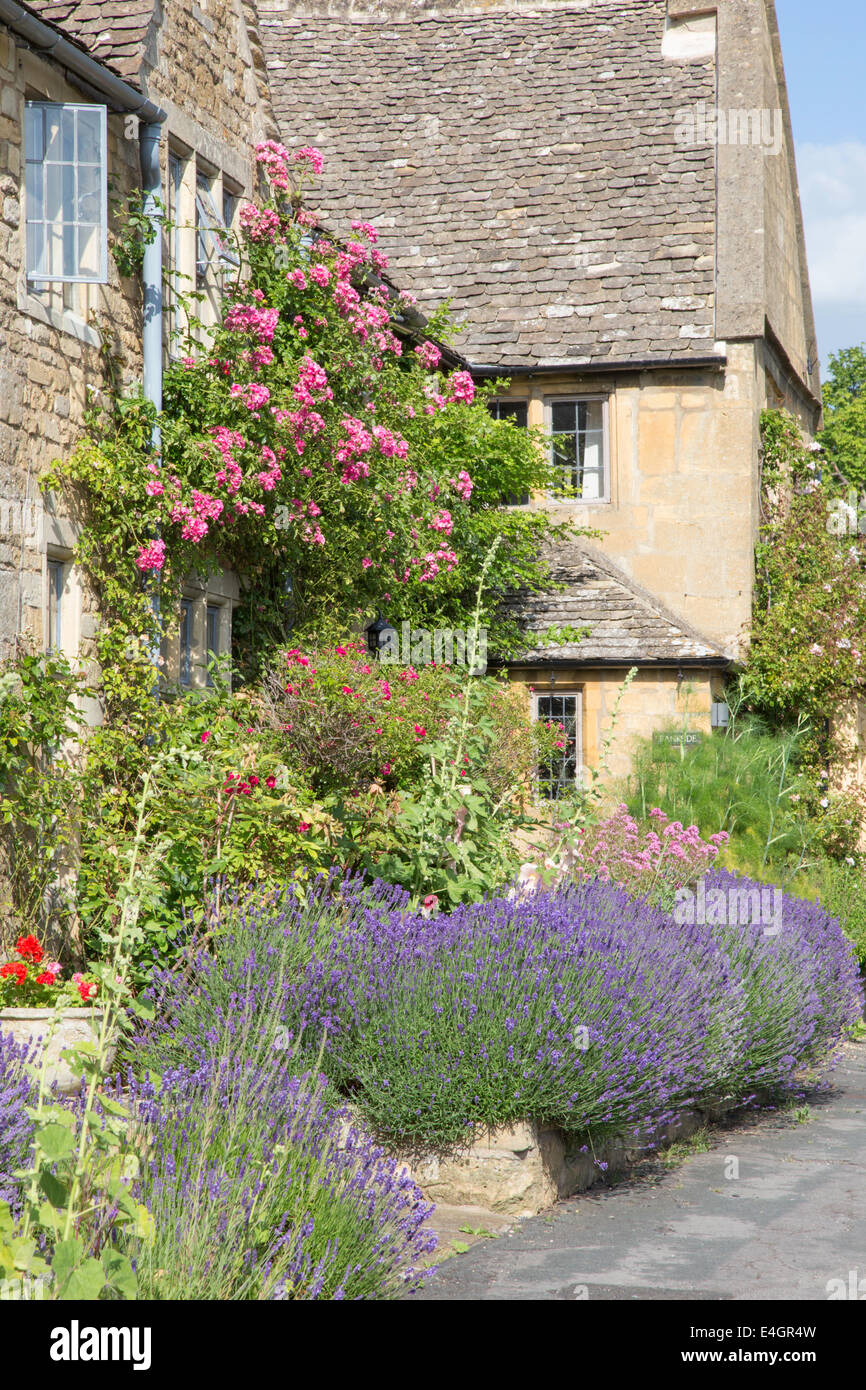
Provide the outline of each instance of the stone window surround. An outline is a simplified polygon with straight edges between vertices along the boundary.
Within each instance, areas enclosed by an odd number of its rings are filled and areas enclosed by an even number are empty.
[[[544,394],[544,427],[547,434],[552,434],[552,412],[554,404],[575,403],[598,401],[602,402],[603,462],[603,495],[596,499],[580,497],[570,498],[561,503],[554,498],[546,499],[555,505],[590,507],[610,506],[612,496],[611,475],[610,422],[610,394],[605,392],[581,392],[569,390]]]
[[[572,517],[577,507],[595,511],[600,508],[610,508],[616,505],[616,471],[612,462],[617,458],[616,441],[614,437],[616,417],[616,382],[607,379],[586,384],[569,381],[564,376],[561,383],[557,380],[555,389],[548,389],[545,383],[531,376],[527,378],[511,377],[511,390],[491,399],[497,403],[525,402],[528,407],[528,426],[552,433],[552,403],[566,401],[601,400],[603,404],[605,495],[599,499],[570,498],[565,500],[553,498],[541,493],[534,493],[528,505],[534,509],[544,509],[555,514],[565,509]]]
[[[584,765],[583,744],[584,686],[569,681],[561,688],[549,679],[546,684],[540,687],[536,685],[529,693],[532,722],[537,723],[541,717],[539,713],[539,701],[553,697],[575,698],[575,751],[576,771],[575,786],[580,786],[582,769]]]
[[[207,582],[190,580],[182,587],[181,600],[191,604],[190,679],[188,684],[180,683],[180,611],[178,606],[177,622],[173,626],[171,633],[164,639],[161,648],[162,676],[168,687],[176,687],[182,691],[207,689],[207,608],[217,608],[219,612],[218,651],[224,653],[231,651],[232,612],[240,594],[236,577],[228,571],[210,577]]]
[[[236,198],[235,218],[242,199],[251,195],[252,173],[250,162],[232,146],[219,139],[192,120],[169,100],[160,97],[161,104],[168,113],[163,136],[163,202],[171,210],[173,198],[170,188],[169,154],[181,160],[182,174],[179,201],[178,265],[174,267],[174,248],[165,240],[165,264],[170,275],[173,267],[180,271],[182,291],[187,294],[196,289],[197,234],[196,221],[196,188],[199,175],[203,175],[210,181],[212,198],[217,209],[222,210],[224,192]],[[216,320],[215,301],[206,299],[194,310],[206,324]],[[166,314],[166,341],[170,344],[170,333],[177,324],[170,324]],[[167,348],[173,358],[184,354],[174,345]]]
[[[80,576],[73,562],[76,534],[74,524],[47,508],[41,521],[44,528],[43,561],[43,649],[48,651],[49,623],[49,608],[51,601],[49,565],[58,563],[63,566],[63,588],[60,601],[62,609],[60,652],[73,662],[78,660],[83,636],[83,593]]]

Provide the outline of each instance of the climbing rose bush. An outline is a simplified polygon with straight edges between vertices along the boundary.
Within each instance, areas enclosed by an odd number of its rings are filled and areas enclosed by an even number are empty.
[[[355,221],[349,238],[339,243],[303,205],[303,183],[321,171],[321,154],[310,146],[296,154],[271,140],[257,146],[257,159],[272,194],[265,206],[241,208],[238,275],[225,286],[223,320],[206,335],[192,325],[165,377],[160,453],[151,451],[148,407],[124,402],[120,414],[92,418],[90,435],[49,484],[85,484],[91,520],[78,552],[104,594],[118,600],[117,577],[132,592],[142,590],[142,577],[161,586],[165,608],[187,574],[231,563],[244,578],[248,599],[235,624],[258,648],[270,629],[342,636],[379,611],[396,622],[415,618],[421,625],[466,626],[484,556],[498,531],[507,534],[490,575],[490,593],[543,586],[549,569],[540,557],[542,540],[560,530],[538,512],[500,509],[504,495],[548,489],[554,482],[537,434],[492,418],[486,403],[498,383],[477,389],[468,371],[449,366],[439,345],[410,327],[413,296],[398,293],[385,278],[388,264],[371,223]],[[517,640],[517,628],[503,607],[492,614],[506,643]],[[142,601],[135,614],[138,625],[152,622]],[[430,322],[428,334],[446,333],[445,319]]]

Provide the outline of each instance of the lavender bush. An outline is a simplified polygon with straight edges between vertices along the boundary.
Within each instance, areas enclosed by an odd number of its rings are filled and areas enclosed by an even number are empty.
[[[122,1237],[135,1262],[140,1297],[152,1299],[380,1299],[402,1295],[420,1283],[419,1263],[436,1245],[435,1235],[423,1226],[432,1209],[410,1178],[397,1172],[396,1163],[326,1103],[322,1077],[293,1075],[290,1064],[275,1057],[266,1071],[238,1057],[167,1070],[157,1083],[128,1076],[128,1099],[140,1130],[141,1171],[133,1195],[149,1209],[149,1220],[137,1235]]]
[[[19,1186],[14,1176],[15,1172],[24,1167],[30,1144],[32,1124],[26,1113],[26,1107],[33,1102],[34,1083],[23,1064],[34,1059],[34,1054],[15,1042],[11,1036],[0,1031],[0,1203],[6,1202],[16,1209],[20,1199]]]
[[[788,1086],[806,1065],[825,1061],[862,1008],[855,964],[840,927],[815,905],[785,898],[782,930],[771,936],[760,927],[686,926],[608,882],[588,881],[565,890],[490,901],[430,917],[412,912],[396,889],[330,877],[300,901],[255,895],[236,901],[215,925],[216,953],[200,952],[186,984],[162,978],[156,1020],[140,1040],[141,1058],[158,1068],[166,1058],[194,1057],[203,1062],[228,1043],[260,1066],[276,1043],[323,1048],[321,1067],[383,1139],[421,1152],[454,1149],[471,1138],[474,1129],[528,1118],[554,1123],[575,1134],[597,1134],[662,1121],[680,1106]],[[750,885],[723,873],[710,873],[707,886]]]

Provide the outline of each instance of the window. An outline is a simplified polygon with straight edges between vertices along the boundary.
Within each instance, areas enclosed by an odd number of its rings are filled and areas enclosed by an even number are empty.
[[[563,748],[555,748],[550,759],[539,767],[538,774],[541,794],[550,799],[558,799],[576,786],[579,780],[579,771],[581,759],[581,696],[577,693],[536,695],[536,717],[539,721],[563,726],[560,741]]]
[[[101,283],[107,282],[107,141],[106,110],[104,106],[27,101],[25,118],[26,276],[32,282]]]
[[[179,650],[179,684],[188,688],[192,683],[192,650],[193,628],[193,601],[188,599],[182,599],[181,604]]]
[[[569,490],[576,500],[590,502],[607,501],[609,497],[607,474],[605,428],[606,402],[599,398],[556,400],[551,404],[551,432],[555,437],[553,448],[553,461],[561,475],[561,487]]]
[[[226,270],[239,267],[239,260],[225,235],[229,223],[225,220],[227,211],[234,217],[234,194],[224,191],[222,199],[223,217],[219,215],[214,197],[213,180],[199,169],[196,180],[196,267],[197,289],[210,295],[216,292],[221,294]]]
[[[172,335],[180,332],[182,328],[180,317],[178,297],[184,291],[181,283],[182,267],[182,235],[183,229],[181,225],[185,160],[177,152],[169,151],[168,162],[168,194],[167,203],[169,227],[167,252],[168,270],[168,310],[169,330]]]
[[[209,686],[213,686],[213,673],[210,667],[211,663],[217,660],[220,654],[220,622],[221,610],[219,605],[208,604],[206,610],[206,644],[207,664],[208,668],[205,682]]]
[[[62,628],[63,604],[62,602],[65,584],[65,568],[62,562],[49,560],[47,567],[48,577],[48,599],[47,644],[48,650],[58,652],[62,650],[63,633]]]
[[[490,411],[494,418],[502,420],[511,420],[518,428],[528,428],[528,401],[494,400],[488,403]],[[530,499],[528,493],[520,494],[505,494],[502,498],[502,504],[508,506],[524,506],[528,504]]]

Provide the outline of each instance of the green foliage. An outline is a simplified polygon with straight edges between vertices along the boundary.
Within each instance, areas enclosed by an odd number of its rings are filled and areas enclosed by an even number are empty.
[[[85,1080],[79,1106],[75,1111],[52,1097],[48,1080],[46,1047],[38,1064],[28,1064],[36,1082],[36,1103],[29,1112],[34,1123],[31,1157],[22,1174],[22,1214],[14,1222],[8,1208],[0,1205],[0,1270],[7,1279],[45,1278],[52,1298],[64,1300],[135,1299],[138,1285],[130,1258],[115,1247],[114,1236],[125,1226],[137,1232],[145,1242],[151,1238],[152,1226],[147,1209],[133,1199],[128,1186],[138,1172],[138,1160],[130,1144],[129,1116],[125,1107],[102,1091],[111,1048],[119,1031],[132,1029],[134,1013],[145,1017],[148,1008],[130,999],[127,928],[134,922],[139,904],[136,887],[149,788],[145,778],[135,836],[129,853],[126,878],[118,895],[121,917],[105,963],[94,967],[101,1005],[95,1043],[82,1043],[62,1055]]]
[[[17,923],[13,935],[50,928],[52,941],[57,934],[50,927],[63,912],[63,892],[60,880],[75,844],[75,816],[80,803],[79,765],[69,746],[82,723],[76,702],[81,684],[68,662],[58,654],[36,654],[25,651],[0,667],[0,859]]]
[[[698,745],[684,747],[646,739],[638,745],[626,798],[631,814],[644,819],[655,806],[683,825],[696,824],[704,836],[724,830],[731,838],[721,862],[737,870],[784,883],[819,857],[823,846],[857,833],[846,821],[851,811],[843,798],[833,797],[805,764],[810,739],[810,727],[802,721],[790,730],[774,731],[756,717],[739,711],[732,696],[733,716],[727,730],[704,737]]]
[[[830,377],[824,384],[823,395],[825,425],[819,438],[830,464],[853,487],[859,490],[866,489],[866,344],[842,350],[830,356]]]
[[[803,882],[795,885],[799,894],[819,901],[828,912],[839,920],[846,934],[854,944],[861,971],[866,975],[866,868],[861,857],[850,855],[843,859],[821,859]]]
[[[145,194],[136,189],[124,199],[111,198],[111,203],[115,224],[111,241],[111,252],[121,275],[127,278],[137,277],[142,269],[146,247],[154,242],[158,233],[158,221],[145,210]],[[158,197],[153,200],[160,213],[164,211],[164,206]]]
[[[501,510],[503,494],[549,490],[555,484],[540,433],[492,418],[486,401],[505,384],[497,381],[477,390],[466,372],[448,371],[439,348],[429,341],[416,348],[407,320],[408,302],[394,297],[380,277],[385,265],[370,227],[342,249],[327,239],[301,204],[298,169],[286,151],[271,144],[258,151],[274,194],[260,209],[242,209],[241,270],[227,293],[222,321],[207,335],[190,322],[183,359],[164,374],[164,409],[158,422],[141,396],[115,397],[90,411],[87,438],[45,482],[80,512],[85,529],[76,556],[96,591],[104,623],[97,641],[108,717],[133,722],[147,735],[148,663],[129,660],[130,642],[147,654],[175,619],[180,586],[187,575],[233,566],[241,578],[244,598],[236,617],[237,655],[249,677],[265,666],[275,647],[291,640],[338,641],[377,613],[425,627],[465,627],[472,616],[480,571],[496,534],[506,538],[491,568],[482,616],[503,655],[520,639],[504,599],[510,589],[544,587],[550,570],[541,548],[562,530],[540,512]],[[150,443],[157,424],[162,438],[159,455]],[[444,315],[429,331],[447,331]],[[283,197],[292,177],[297,197]]]
[[[830,518],[836,489],[827,479],[819,481],[815,454],[804,445],[794,420],[779,412],[764,412],[763,431],[765,456],[762,501],[764,513],[756,554],[756,586],[751,643],[743,691],[750,706],[780,724],[806,716],[817,727],[837,703],[862,689],[866,650],[866,589],[861,566],[862,538],[836,534]]]

